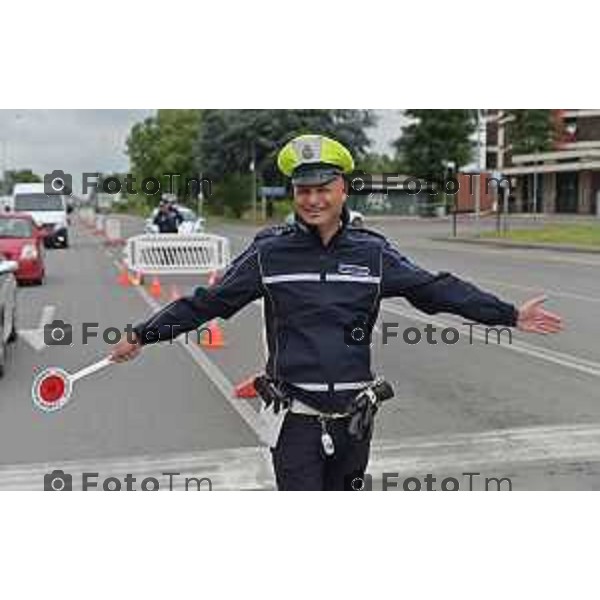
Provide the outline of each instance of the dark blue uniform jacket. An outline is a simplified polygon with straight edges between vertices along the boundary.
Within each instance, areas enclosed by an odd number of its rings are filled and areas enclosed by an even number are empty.
[[[369,345],[350,343],[349,330],[359,331],[362,322],[368,334],[376,322],[381,300],[390,297],[404,297],[415,307],[428,314],[444,312],[460,315],[469,320],[489,325],[516,326],[518,311],[514,306],[447,272],[431,273],[414,264],[380,234],[348,226],[348,212],[344,210],[341,227],[328,246],[324,246],[316,230],[298,220],[292,225],[269,228],[258,233],[250,246],[233,261],[218,284],[208,289],[198,288],[196,294],[171,303],[147,321],[134,328],[144,343],[167,340],[197,328],[203,323],[216,317],[229,318],[247,304],[263,297],[268,350],[267,373],[280,382],[299,399],[323,411],[343,411],[348,400],[373,377]]]

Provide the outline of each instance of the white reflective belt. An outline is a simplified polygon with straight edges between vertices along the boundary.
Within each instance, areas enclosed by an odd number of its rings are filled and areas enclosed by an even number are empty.
[[[286,274],[271,276],[267,276],[262,278],[262,282],[266,284],[271,283],[289,282],[304,281],[320,281],[320,273],[296,273],[294,274]]]
[[[295,399],[293,399],[289,409],[291,413],[313,416],[322,416],[328,418],[343,418],[348,416],[348,413],[324,413],[305,404]]]
[[[292,282],[321,281],[321,276],[319,273],[296,273],[292,274],[283,274],[263,277],[262,282],[265,284],[273,283]],[[332,273],[325,273],[325,281],[330,282],[348,282],[364,284],[379,284],[381,281],[381,277],[375,276],[360,276]]]
[[[381,280],[381,277],[371,276],[358,276],[342,274],[326,273],[326,281],[341,282],[348,282],[368,284],[379,284]]]
[[[373,381],[364,381],[360,382],[351,382],[333,383],[333,391],[344,391],[361,389],[370,385]],[[321,392],[327,392],[329,389],[329,384],[324,383],[296,383],[290,382],[290,384],[306,391]]]

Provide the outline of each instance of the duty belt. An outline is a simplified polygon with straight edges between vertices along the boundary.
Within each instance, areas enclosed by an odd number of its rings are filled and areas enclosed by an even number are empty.
[[[390,384],[382,379],[378,379],[366,386],[359,382],[344,385],[360,386],[360,391],[348,405],[348,412],[342,413],[325,413],[313,408],[283,392],[275,381],[263,375],[255,377],[254,384],[256,390],[262,398],[268,409],[272,404],[275,414],[282,409],[287,409],[292,413],[313,416],[317,418],[321,426],[321,439],[323,450],[327,456],[332,456],[335,451],[333,439],[327,429],[327,422],[334,419],[349,417],[348,432],[353,439],[360,441],[370,438],[372,432],[374,417],[381,402],[393,397],[393,390]]]
[[[295,414],[299,414],[318,417],[326,419],[336,419],[348,417],[351,415],[347,412],[343,413],[326,413],[313,408],[302,402],[292,397],[289,409],[289,411]]]

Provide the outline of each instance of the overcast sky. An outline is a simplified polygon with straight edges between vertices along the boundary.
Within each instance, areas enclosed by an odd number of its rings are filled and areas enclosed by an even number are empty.
[[[153,113],[154,109],[116,110],[16,110],[2,109],[0,113],[0,170],[28,168],[41,175],[58,168],[68,173],[95,172],[126,172],[129,166],[125,150],[125,141],[132,125]],[[372,150],[379,152],[390,151],[389,142],[397,136],[402,118],[400,110],[377,110],[378,126],[371,131],[373,143]],[[75,188],[79,187],[74,179]]]

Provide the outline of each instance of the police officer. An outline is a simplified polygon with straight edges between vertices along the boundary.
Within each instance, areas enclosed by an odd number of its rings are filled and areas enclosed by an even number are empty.
[[[159,209],[152,223],[157,226],[159,230],[159,233],[178,233],[178,226],[184,220],[181,214],[173,204],[162,198],[159,204]]]
[[[229,318],[251,301],[263,297],[269,356],[265,372],[292,402],[284,415],[278,438],[271,449],[278,488],[284,490],[352,489],[356,477],[363,477],[369,459],[370,434],[360,441],[349,435],[347,406],[374,379],[370,361],[370,336],[383,298],[400,296],[428,315],[446,311],[483,324],[509,326],[536,333],[552,333],[562,329],[561,317],[542,309],[543,297],[528,301],[518,308],[447,272],[431,273],[417,266],[384,237],[376,232],[349,226],[344,175],[354,171],[351,153],[335,140],[319,135],[304,135],[291,140],[278,154],[278,167],[291,178],[294,189],[295,223],[261,230],[247,249],[235,259],[218,284],[206,290],[199,287],[194,296],[175,301],[135,328],[135,340],[121,340],[112,353],[114,361],[125,361],[137,355],[143,345],[170,339],[216,317]]]

